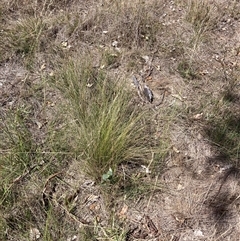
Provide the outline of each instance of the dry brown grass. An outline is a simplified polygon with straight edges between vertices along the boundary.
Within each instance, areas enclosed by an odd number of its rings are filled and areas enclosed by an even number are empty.
[[[2,1],[0,9],[0,119],[0,178],[0,240],[135,240],[139,239],[164,240],[238,240],[240,231],[238,224],[239,216],[239,183],[240,119],[239,106],[240,102],[239,83],[240,61],[239,30],[239,1],[215,1],[133,1],[66,1],[48,0],[39,2],[26,1]],[[152,104],[145,102],[131,83],[133,74],[153,90],[154,100]]]

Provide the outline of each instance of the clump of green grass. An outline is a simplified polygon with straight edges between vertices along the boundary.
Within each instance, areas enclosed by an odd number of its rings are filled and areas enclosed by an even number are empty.
[[[78,62],[70,61],[66,64],[62,66],[62,69],[56,77],[56,84],[63,92],[67,100],[69,107],[69,116],[73,124],[74,134],[73,145],[79,156],[78,159],[83,162],[88,173],[98,180],[112,167],[113,173],[117,166],[121,163],[129,161],[145,161],[150,154],[151,136],[147,132],[143,121],[147,116],[137,108],[131,104],[131,95],[126,85],[123,80],[110,80],[103,71],[95,69],[90,65],[91,61],[87,60],[83,62]]]
[[[194,31],[195,34],[193,40],[193,45],[195,49],[197,46],[207,32],[215,27],[219,16],[216,14],[217,10],[214,6],[215,5],[210,5],[208,1],[204,0],[197,1],[191,0],[189,0],[187,4],[187,8],[186,19],[188,22],[192,24]]]
[[[2,36],[1,44],[3,49],[8,52],[11,51],[11,54],[19,55],[20,57],[24,58],[25,62],[28,67],[31,67],[32,59],[34,58],[35,54],[39,49],[42,33],[45,27],[45,24],[42,18],[38,17],[27,17],[29,18],[24,18],[10,24],[9,24],[7,28],[3,29]]]
[[[195,31],[195,32],[200,34],[212,29],[216,20],[216,17],[214,13],[214,9],[213,5],[210,5],[208,1],[204,0],[196,1],[191,0],[189,1],[188,2],[188,9],[186,17],[186,20],[192,24]]]
[[[58,142],[62,140],[49,128],[49,134],[44,141],[44,145],[40,144],[32,132],[31,127],[31,110],[22,103],[19,106],[0,114],[0,178],[0,235],[0,239],[3,240],[5,232],[9,232],[9,238],[24,235],[29,232],[29,228],[32,224],[43,220],[44,212],[40,204],[41,193],[32,192],[32,190],[38,190],[42,184],[43,179],[63,168],[64,159],[66,152],[62,153],[59,149],[63,150],[64,143],[62,141],[61,148]]]
[[[15,113],[14,113],[7,117],[2,117],[1,132],[1,137],[0,148],[1,152],[0,163],[1,167],[0,171],[1,179],[0,181],[1,185],[1,192],[0,205],[4,204],[6,206],[12,205],[14,201],[16,195],[12,191],[14,184],[14,180],[20,176],[29,168],[32,163],[35,151],[36,151],[36,146],[33,141],[31,135],[26,126],[25,120],[26,116],[24,116],[23,111],[19,110]]]
[[[0,144],[0,177],[1,175],[0,184],[0,211],[3,215],[0,220],[0,226],[2,235],[6,230],[11,229],[13,232],[26,224],[23,216],[17,216],[16,213],[11,214],[14,208],[19,209],[17,206],[23,196],[21,191],[22,183],[26,181],[26,177],[31,166],[34,162],[36,157],[36,149],[37,147],[34,142],[32,136],[27,127],[26,120],[28,111],[23,108],[16,110],[17,111],[12,110],[12,113],[6,113],[1,115],[0,134],[1,139]],[[0,235],[1,239],[4,237]]]

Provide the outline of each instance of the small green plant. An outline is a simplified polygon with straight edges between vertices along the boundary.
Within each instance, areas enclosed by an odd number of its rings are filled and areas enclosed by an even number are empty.
[[[108,172],[102,175],[102,182],[110,181],[111,180],[113,176],[113,172],[111,168],[109,168]]]
[[[190,80],[197,78],[196,69],[194,69],[193,65],[188,61],[186,60],[182,60],[184,61],[181,61],[178,65],[177,69],[182,78]]]
[[[106,67],[115,67],[113,66],[119,64],[117,63],[119,58],[119,53],[111,52],[106,50],[105,52],[104,50],[103,56],[102,60],[103,59],[102,63],[103,62],[101,67],[103,68]]]

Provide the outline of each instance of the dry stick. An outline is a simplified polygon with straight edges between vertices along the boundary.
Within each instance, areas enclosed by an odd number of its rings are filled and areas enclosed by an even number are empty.
[[[158,229],[148,215],[144,215],[146,223],[147,223],[147,226],[149,230],[153,235],[154,233],[154,237],[157,237],[157,235],[160,236],[158,235],[159,231]]]
[[[126,177],[126,175],[125,170],[123,165],[121,165],[123,173],[123,178],[125,183]]]
[[[163,93],[162,99],[157,103],[153,106],[156,107],[157,107],[163,103],[165,96],[165,94],[167,90],[165,89]]]
[[[77,217],[69,212],[65,207],[58,202],[56,201],[58,200],[54,200],[57,205],[58,206],[64,210],[68,216],[78,223],[83,225],[87,225],[90,223],[88,222],[82,218],[80,219],[82,220],[77,219]],[[48,185],[49,181],[60,174],[61,174],[65,171],[60,171],[62,172],[58,172],[51,175],[49,177],[45,183],[44,188],[42,193],[45,194],[47,183]]]
[[[65,171],[62,171],[55,173],[49,176],[47,180],[44,185],[44,189],[46,189],[46,187],[50,180],[55,177],[58,176],[58,175],[63,173]]]
[[[225,235],[232,229],[233,231],[234,227],[231,227],[223,233],[218,237],[217,238],[215,241],[219,240],[219,239]]]
[[[152,157],[147,167],[149,169],[154,159],[154,153],[155,152],[151,151],[152,153]]]
[[[82,225],[88,225],[91,224],[82,218],[76,216],[69,212],[66,207],[65,207],[58,202],[56,201],[58,200],[53,200],[56,202],[57,206],[58,206],[63,210],[64,210],[65,213],[72,219],[78,223]],[[82,220],[79,220],[80,219]]]
[[[145,83],[145,79],[146,79],[151,76],[153,71],[153,67],[151,67],[150,68],[147,75],[145,77],[144,75],[144,80],[142,75],[142,82]],[[153,64],[151,62],[150,66]]]
[[[158,179],[158,175],[157,174],[156,179],[154,185],[154,189],[151,196],[150,197],[147,204],[147,209],[148,209],[150,202],[156,189]]]
[[[49,176],[49,177],[46,181],[43,188],[42,195],[43,205],[44,203],[45,208],[48,208],[49,202],[49,198],[47,198],[51,196],[48,194],[46,194],[47,186],[51,179],[64,172],[62,170],[61,172],[55,173]],[[52,200],[52,197],[51,198]]]
[[[143,98],[141,94],[142,91],[141,86],[139,82],[135,76],[132,77],[134,85],[137,87],[137,92],[140,99],[145,103],[147,102],[143,99]]]
[[[214,180],[213,182],[212,180],[211,184],[210,184],[208,189],[204,197],[204,199],[201,205],[200,210],[202,210],[203,205],[205,201],[206,199],[207,201],[207,198],[210,192],[210,190],[213,185]]]
[[[221,191],[223,186],[226,182],[228,178],[231,174],[235,172],[235,171],[234,167],[231,167],[224,176],[221,184],[219,188],[217,193],[215,195],[214,199],[212,201],[216,200],[217,197]]]

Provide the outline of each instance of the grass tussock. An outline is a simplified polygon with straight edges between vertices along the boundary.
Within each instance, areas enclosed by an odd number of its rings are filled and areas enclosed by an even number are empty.
[[[187,4],[186,21],[190,23],[192,26],[194,33],[191,43],[191,44],[194,50],[198,47],[201,42],[205,41],[207,37],[207,34],[211,32],[211,30],[215,29],[217,23],[221,16],[221,15],[218,10],[218,9],[214,4],[210,4],[208,1],[204,0],[197,1],[191,0],[189,0]]]
[[[45,27],[45,24],[42,18],[32,17],[20,19],[14,23],[9,27],[3,30],[2,34],[1,43],[2,55],[6,58],[10,58],[14,56],[19,56],[24,62],[28,68],[32,68],[34,58],[37,51],[39,51],[41,40],[42,34]],[[3,52],[7,51],[8,53],[7,55]],[[9,48],[12,52],[8,52]]]
[[[79,155],[79,159],[86,167],[88,173],[98,180],[111,168],[115,170],[119,164],[128,161],[136,161],[145,162],[150,153],[148,148],[151,143],[149,135],[144,125],[144,119],[148,117],[137,108],[131,104],[131,95],[123,81],[117,80],[110,80],[103,71],[94,69],[90,64],[90,61],[80,63],[71,61],[61,68],[62,69],[56,79],[56,84],[63,92],[68,101],[69,109],[68,115],[74,126],[75,135],[73,142],[74,147]]]
[[[186,16],[186,20],[193,25],[194,31],[199,35],[203,34],[208,31],[212,29],[217,21],[215,12],[216,10],[213,5],[210,5],[208,1],[202,0],[198,1],[194,1],[190,0],[189,2],[188,0],[188,10]]]

